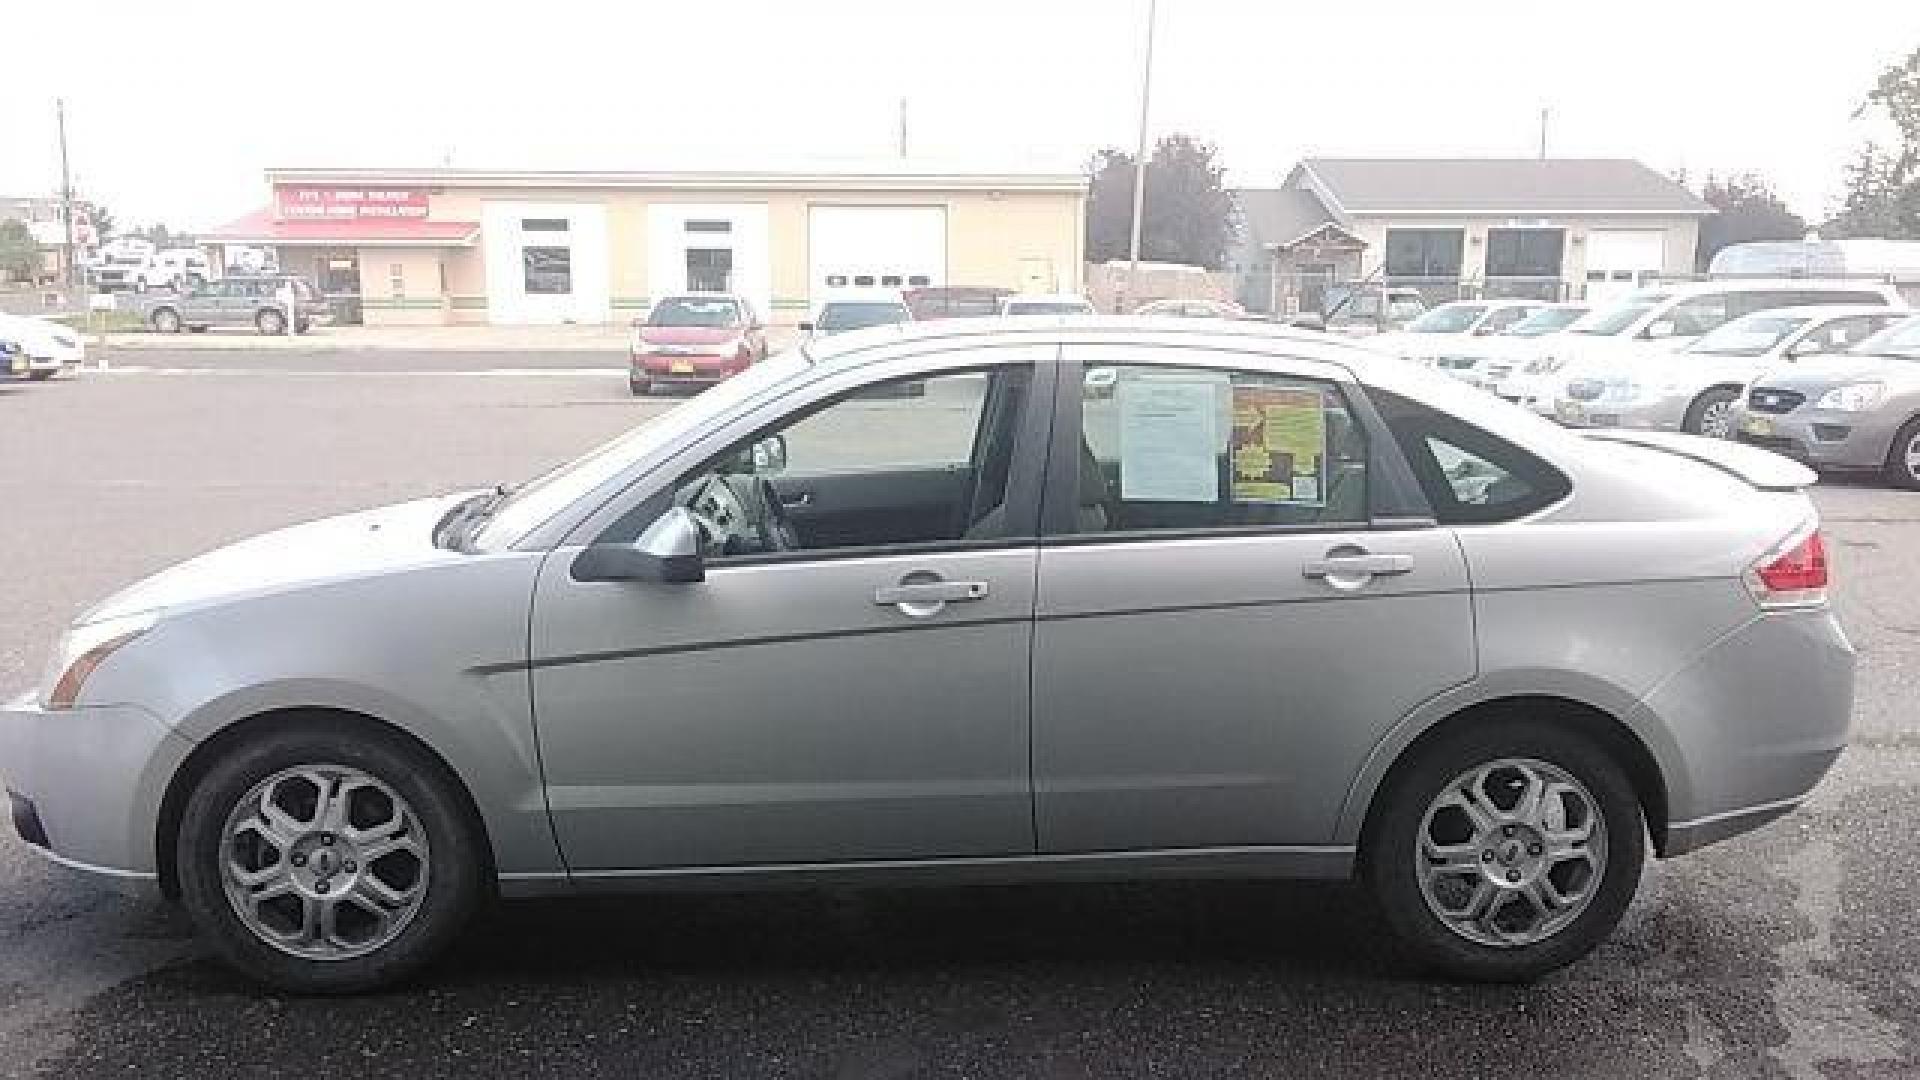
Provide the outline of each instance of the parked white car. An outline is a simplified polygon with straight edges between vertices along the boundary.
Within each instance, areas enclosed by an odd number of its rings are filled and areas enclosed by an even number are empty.
[[[1563,332],[1592,309],[1585,303],[1542,303],[1534,306],[1525,316],[1494,333],[1476,336],[1450,347],[1451,365],[1440,368],[1447,374],[1482,389],[1493,391],[1533,354],[1538,339]]]
[[[1568,381],[1555,403],[1556,418],[1571,426],[1615,427],[1681,431],[1718,438],[1731,438],[1733,417],[1744,387],[1765,370],[1805,357],[1840,352],[1911,314],[1907,309],[1875,305],[1834,305],[1787,307],[1756,312],[1724,324],[1679,351],[1622,351],[1606,372],[1592,371]]]
[[[1497,334],[1518,323],[1540,305],[1534,301],[1452,301],[1427,311],[1407,324],[1404,329],[1375,335],[1368,342],[1369,347],[1452,374],[1472,368],[1480,356],[1474,340]]]
[[[1524,367],[1535,380],[1520,399],[1522,404],[1545,415],[1554,415],[1564,386],[1574,378],[1604,376],[1618,358],[1648,351],[1673,353],[1729,321],[1757,311],[1797,306],[1835,304],[1904,306],[1897,289],[1889,283],[1831,279],[1743,279],[1675,283],[1639,291],[1579,321],[1564,334],[1545,338]]]
[[[78,332],[69,327],[49,320],[0,313],[0,337],[13,342],[21,347],[26,361],[26,372],[31,379],[44,380],[52,378],[64,370],[77,369],[84,358],[84,345]]]
[[[181,292],[193,287],[209,283],[213,278],[209,262],[204,252],[196,248],[163,249],[136,271],[134,283],[138,291],[160,288]]]

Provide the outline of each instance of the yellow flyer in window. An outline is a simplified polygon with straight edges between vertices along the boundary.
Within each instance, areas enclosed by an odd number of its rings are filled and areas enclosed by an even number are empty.
[[[1235,384],[1233,388],[1232,460],[1233,468],[1232,499],[1243,502],[1278,502],[1317,505],[1323,504],[1326,438],[1326,403],[1322,392],[1306,388]]]

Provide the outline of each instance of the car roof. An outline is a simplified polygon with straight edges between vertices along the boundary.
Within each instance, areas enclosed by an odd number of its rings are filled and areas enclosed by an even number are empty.
[[[1086,304],[1090,302],[1086,296],[1076,293],[1013,293],[1000,298],[1007,303],[1075,303]]]
[[[1760,309],[1739,317],[1736,321],[1760,317],[1785,317],[1832,318],[1877,314],[1905,315],[1911,313],[1907,308],[1882,304],[1812,304]]]
[[[1809,291],[1863,291],[1886,292],[1892,288],[1883,280],[1779,277],[1773,278],[1712,279],[1700,281],[1652,282],[1638,292],[1659,292],[1682,296],[1706,293],[1786,290]]]
[[[892,289],[850,289],[836,292],[825,297],[820,304],[821,308],[838,303],[879,304],[891,304],[905,306],[905,301],[900,291]]]
[[[873,358],[896,355],[896,347],[923,343],[966,348],[1039,343],[1063,344],[1150,341],[1161,344],[1267,354],[1344,365],[1359,375],[1364,369],[1386,363],[1401,363],[1346,337],[1252,320],[1201,318],[1171,320],[1149,316],[1055,314],[931,320],[891,324],[810,342],[801,347],[811,363],[824,366],[858,366]]]

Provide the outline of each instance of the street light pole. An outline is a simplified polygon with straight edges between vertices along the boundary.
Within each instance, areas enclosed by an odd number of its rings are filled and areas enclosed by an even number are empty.
[[[1130,263],[1126,287],[1126,300],[1130,303],[1137,290],[1137,277],[1141,252],[1142,222],[1147,166],[1149,130],[1148,125],[1156,7],[1157,0],[1148,0],[1146,49],[1142,75],[1138,143],[1135,167],[1130,243]]]

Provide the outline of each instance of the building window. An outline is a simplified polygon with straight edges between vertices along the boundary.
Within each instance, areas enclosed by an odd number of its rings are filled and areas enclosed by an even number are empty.
[[[907,280],[909,287],[921,288],[930,286],[930,276],[926,275],[910,275]]]
[[[900,287],[903,283],[903,278],[899,275],[883,275],[880,280],[882,286],[889,287]]]
[[[524,292],[529,295],[563,295],[572,293],[570,248],[558,246],[534,246],[523,248]]]
[[[731,288],[732,266],[732,251],[725,248],[687,248],[686,253],[686,274],[687,286],[690,291],[705,292],[726,292]]]
[[[684,225],[684,231],[691,233],[730,233],[732,229],[732,221],[722,220],[703,219],[703,220],[687,220]]]
[[[826,276],[825,281],[828,288],[844,288],[847,284],[849,279],[844,275],[835,274]]]
[[[853,280],[856,287],[872,287],[875,283],[875,278],[871,275],[856,275]]]
[[[564,218],[526,218],[521,220],[521,231],[526,232],[569,232],[569,221]]]
[[[1386,231],[1385,252],[1386,273],[1391,277],[1424,278],[1459,278],[1463,260],[1464,232],[1459,229],[1390,229]]]
[[[1525,277],[1558,278],[1561,272],[1564,246],[1564,232],[1559,229],[1489,229],[1487,239],[1486,272],[1488,277]]]
[[[404,264],[390,264],[389,270],[390,298],[397,300],[404,299],[405,294],[404,275]]]

